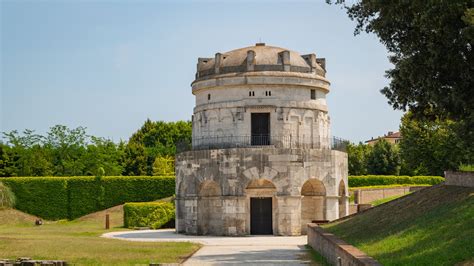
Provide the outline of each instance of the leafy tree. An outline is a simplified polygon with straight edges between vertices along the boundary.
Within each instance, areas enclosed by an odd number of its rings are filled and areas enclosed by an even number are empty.
[[[134,143],[128,143],[125,149],[123,162],[124,172],[125,175],[134,176],[147,175],[147,157],[144,146],[140,144]]]
[[[413,114],[409,112],[403,116],[400,128],[403,138],[400,143],[400,152],[405,164],[406,172],[416,175],[443,175],[444,171],[449,169],[456,170],[461,163],[472,163],[474,156],[474,147],[463,138],[456,134],[459,124],[451,120],[442,119],[430,120],[426,120],[414,119]]]
[[[349,17],[357,22],[355,33],[363,31],[375,33],[391,54],[390,60],[394,65],[394,69],[387,71],[387,75],[391,80],[390,85],[382,90],[394,108],[406,110],[408,106],[416,114],[424,115],[427,111],[457,119],[463,119],[471,115],[474,107],[474,91],[471,86],[474,82],[474,56],[473,52],[474,30],[474,2],[470,0],[444,1],[384,1],[372,1],[364,0],[346,8]]]
[[[372,152],[369,155],[367,159],[367,168],[368,174],[385,175],[398,175],[400,170],[400,158],[399,154],[398,149],[395,145],[392,145],[385,140],[381,139],[374,144]]]
[[[395,109],[410,110],[414,119],[435,121],[449,119],[457,122],[456,133],[472,145],[474,141],[474,88],[474,55],[473,51],[474,31],[474,2],[470,0],[440,1],[375,1],[365,0],[359,1],[352,5],[346,5],[344,0],[335,0],[336,3],[345,5],[349,17],[357,22],[355,34],[365,31],[375,33],[390,52],[390,61],[395,67],[385,72],[391,83],[381,90]]]
[[[123,155],[123,150],[121,150],[123,146],[117,145],[110,140],[102,138],[91,136],[91,143],[87,145],[86,151],[81,158],[85,170],[84,175],[97,175],[100,168],[104,173],[100,176],[114,176],[121,175],[123,170],[122,162],[121,162]]]
[[[347,143],[348,162],[349,174],[352,175],[367,175],[367,159],[370,154],[372,150],[372,146],[368,145],[364,145],[363,143],[355,144]]]
[[[1,142],[0,143],[0,177],[7,177],[12,176],[12,171],[11,167],[12,165],[10,156],[11,150],[9,146]]]
[[[8,172],[7,176],[33,176],[50,175],[52,172],[52,166],[48,159],[49,155],[48,152],[42,149],[41,144],[44,139],[43,137],[35,133],[31,130],[26,130],[20,135],[17,130],[6,133],[3,133],[8,143],[13,146],[4,149],[8,152],[9,165],[5,165],[2,171],[4,172]]]
[[[153,165],[157,156],[174,156],[176,152],[176,143],[183,140],[191,142],[192,129],[191,122],[187,121],[169,122],[158,121],[154,122],[148,119],[147,119],[141,128],[131,136],[126,149],[125,158],[128,166],[125,166],[124,173],[126,175],[133,175],[140,171],[147,175],[153,175]],[[132,155],[138,153],[142,156],[144,156],[145,160],[141,157],[138,159],[131,158]],[[141,147],[144,149],[143,154],[142,155]]]
[[[153,164],[153,175],[156,176],[170,176],[175,174],[174,167],[174,163],[175,161],[173,157],[169,156],[157,156]]]

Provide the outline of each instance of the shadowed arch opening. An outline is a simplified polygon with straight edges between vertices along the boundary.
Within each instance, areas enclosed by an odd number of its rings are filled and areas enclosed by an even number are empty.
[[[347,207],[346,203],[347,199],[347,194],[344,181],[342,179],[339,184],[338,190],[339,202],[339,218],[343,217],[347,215]]]
[[[204,180],[199,186],[199,198],[197,206],[198,223],[198,234],[202,235],[206,235],[210,234],[215,235],[221,235],[223,229],[222,212],[222,208],[221,189],[218,183],[214,181],[208,180]]]
[[[324,185],[320,180],[315,179],[311,179],[306,181],[303,185],[301,189],[301,230],[302,234],[306,234],[307,230],[307,224],[315,220],[325,220],[326,198],[326,189]]]

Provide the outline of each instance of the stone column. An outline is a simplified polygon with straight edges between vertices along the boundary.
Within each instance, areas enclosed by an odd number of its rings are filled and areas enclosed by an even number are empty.
[[[276,196],[277,202],[277,206],[273,206],[276,218],[274,222],[274,235],[301,235],[301,196]]]
[[[339,197],[337,196],[326,196],[326,219],[330,221],[337,219],[338,219],[339,215]]]

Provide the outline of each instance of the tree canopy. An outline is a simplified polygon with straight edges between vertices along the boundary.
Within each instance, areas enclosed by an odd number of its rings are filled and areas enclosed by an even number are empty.
[[[458,124],[457,133],[474,144],[474,113],[474,56],[473,51],[474,29],[474,1],[470,0],[438,1],[375,1],[365,0],[359,1],[352,5],[348,5],[345,0],[336,0],[335,3],[344,5],[350,18],[356,21],[355,35],[362,32],[375,33],[390,53],[389,60],[395,67],[385,72],[390,81],[389,85],[380,90],[387,98],[389,103],[396,109],[412,111],[412,119],[426,120],[447,119],[455,120]]]

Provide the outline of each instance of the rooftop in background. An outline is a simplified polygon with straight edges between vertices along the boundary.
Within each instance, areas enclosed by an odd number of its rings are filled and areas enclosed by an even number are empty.
[[[383,139],[390,143],[391,144],[398,144],[402,138],[402,136],[400,132],[399,131],[395,132],[390,131],[382,137],[372,138],[369,140],[368,140],[364,142],[370,145],[373,145],[380,140]]]

